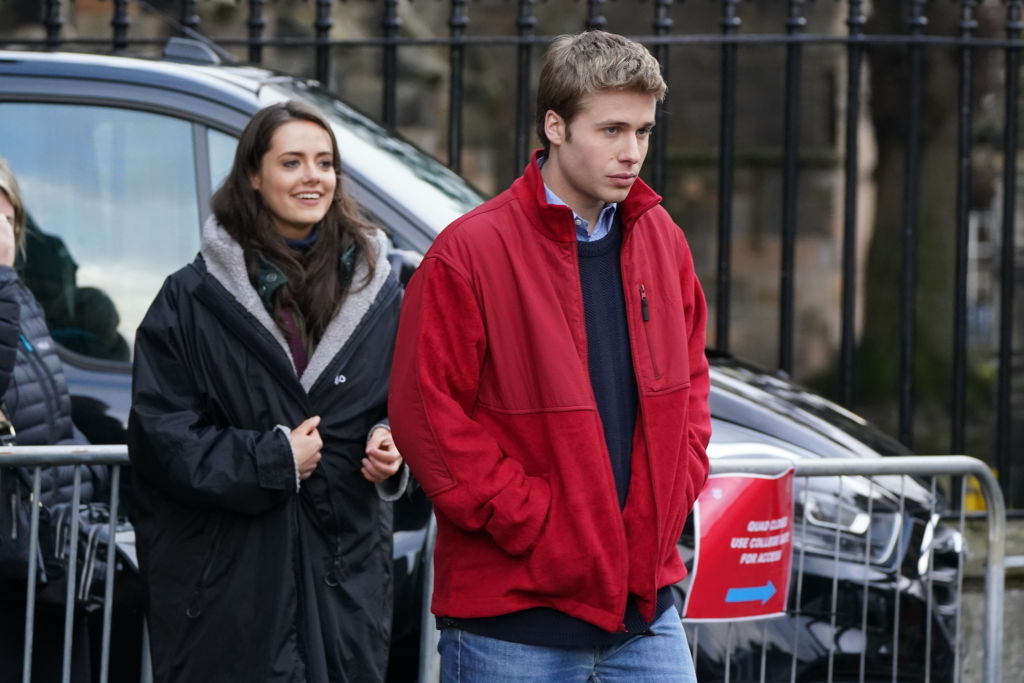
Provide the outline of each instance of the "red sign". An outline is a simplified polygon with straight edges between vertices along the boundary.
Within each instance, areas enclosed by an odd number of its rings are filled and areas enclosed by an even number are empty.
[[[684,618],[693,621],[738,620],[782,616],[785,612],[791,572],[792,551],[793,469],[778,475],[712,475],[693,510],[696,545],[692,575],[684,609]]]

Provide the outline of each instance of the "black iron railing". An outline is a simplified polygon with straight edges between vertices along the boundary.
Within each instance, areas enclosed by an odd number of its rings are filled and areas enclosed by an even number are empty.
[[[507,60],[513,86],[508,93],[515,126],[506,133],[512,176],[525,165],[533,134],[532,81],[539,51],[553,37],[540,20],[557,4],[565,16],[578,16],[578,28],[619,29],[611,18],[628,4],[633,17],[646,13],[649,32],[631,30],[632,36],[648,45],[668,73],[673,56],[685,49],[718,49],[716,69],[684,76],[718,82],[716,167],[717,221],[713,240],[713,324],[708,340],[721,351],[734,351],[734,266],[738,99],[742,87],[739,59],[744,49],[777,46],[785,51],[782,100],[780,215],[764,219],[777,223],[780,237],[779,269],[777,368],[793,373],[795,341],[801,333],[794,305],[800,286],[796,260],[802,175],[802,95],[811,87],[804,76],[808,46],[832,46],[842,56],[845,78],[836,148],[842,191],[837,193],[841,279],[834,396],[843,404],[856,407],[859,278],[864,273],[858,254],[860,172],[864,151],[857,129],[870,98],[863,90],[867,60],[873,49],[903,50],[900,78],[906,82],[903,145],[899,291],[892,294],[899,307],[898,379],[892,391],[898,414],[894,421],[900,441],[913,446],[918,395],[915,349],[918,345],[919,291],[922,187],[922,123],[927,116],[926,56],[936,49],[955,55],[959,80],[952,102],[956,109],[955,211],[954,314],[949,334],[953,367],[950,386],[948,451],[968,450],[968,299],[971,205],[979,57],[1001,58],[1002,129],[997,145],[1002,154],[999,247],[994,276],[998,309],[993,355],[998,368],[993,390],[994,421],[990,459],[1000,472],[1024,474],[1024,463],[1013,462],[1014,427],[1022,418],[1013,414],[1013,397],[1024,388],[1013,384],[1014,338],[1024,327],[1014,316],[1016,253],[1017,167],[1023,0],[897,0],[903,14],[902,33],[871,32],[870,4],[862,0],[836,0],[840,31],[809,22],[809,15],[827,0],[711,0],[718,8],[717,32],[693,32],[686,18],[701,3],[664,0],[637,2],[508,0],[504,32],[496,32],[492,11],[481,35],[472,17],[480,2],[467,0],[380,0],[372,4],[379,10],[378,34],[345,39],[333,36],[339,4],[356,4],[360,0],[313,0],[312,21],[305,36],[272,35],[271,13],[280,9],[274,0],[249,0],[239,4],[245,35],[209,35],[209,39],[257,64],[265,62],[267,48],[298,48],[312,51],[313,77],[326,85],[337,81],[337,54],[356,49],[379,52],[381,88],[379,119],[388,128],[398,127],[401,52],[411,48],[438,47],[448,52],[448,110],[444,125],[448,165],[460,172],[465,148],[464,113],[475,104],[467,99],[467,60],[471,50],[513,49],[515,58]],[[70,35],[68,29],[69,0],[47,0],[39,4],[42,37],[15,39],[0,28],[0,47],[123,51],[160,44],[166,36],[134,35],[131,10],[166,14],[175,24],[167,32],[202,38],[204,2],[110,2],[109,37]],[[409,35],[403,30],[402,9],[432,3],[447,11],[446,25],[432,35]],[[647,176],[657,191],[666,191],[670,161],[668,134],[655,135]],[[763,15],[769,7],[779,8],[777,29],[746,34],[745,16],[755,4]],[[929,19],[955,8],[955,30],[934,33]],[[1012,475],[1000,477],[1010,504],[1021,504],[1011,487]],[[663,106],[658,115],[660,131],[672,125]]]

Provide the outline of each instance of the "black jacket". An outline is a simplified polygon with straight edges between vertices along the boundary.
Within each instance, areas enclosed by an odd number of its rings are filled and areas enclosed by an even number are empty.
[[[48,445],[74,443],[75,438],[68,387],[56,346],[50,335],[43,310],[30,292],[20,281],[12,268],[0,265],[0,391],[16,431],[15,443],[19,445]],[[41,473],[41,499],[46,506],[71,501],[74,472],[74,466],[44,467]],[[108,479],[105,467],[83,467],[81,501],[88,502],[101,496]]]
[[[154,674],[157,681],[368,682],[384,679],[391,619],[391,507],[360,474],[368,430],[385,416],[388,375],[402,292],[387,263],[384,237],[380,233],[374,282],[350,295],[323,337],[301,378],[297,377],[284,339],[247,278],[240,247],[212,220],[204,228],[202,252],[196,261],[168,278],[137,332],[128,446],[135,479],[135,522],[141,566],[146,583]],[[294,427],[311,415],[321,415],[322,461],[299,490],[288,436],[276,426]],[[363,265],[356,271],[355,282],[360,284]]]

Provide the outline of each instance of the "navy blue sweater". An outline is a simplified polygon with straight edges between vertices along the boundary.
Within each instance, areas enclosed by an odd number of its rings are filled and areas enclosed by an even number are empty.
[[[620,506],[624,508],[629,486],[632,443],[638,401],[636,380],[632,363],[620,265],[621,228],[617,219],[608,235],[595,242],[578,242],[579,265],[587,338],[589,374],[604,431]]]

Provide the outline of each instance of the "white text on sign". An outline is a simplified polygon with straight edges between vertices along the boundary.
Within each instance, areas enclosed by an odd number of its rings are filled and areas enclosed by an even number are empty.
[[[734,537],[730,539],[730,547],[734,549],[761,548],[771,548],[787,544],[790,539],[790,531],[775,535],[762,537]]]
[[[757,553],[742,553],[739,560],[740,565],[753,564],[761,564],[778,562],[782,560],[782,550]]]

